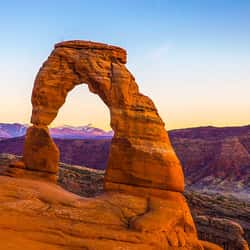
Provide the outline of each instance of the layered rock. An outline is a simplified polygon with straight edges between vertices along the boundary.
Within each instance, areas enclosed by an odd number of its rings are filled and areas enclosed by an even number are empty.
[[[200,239],[216,243],[225,249],[232,250],[248,250],[248,242],[247,244],[249,229],[249,223],[250,203],[238,200],[237,198],[230,196],[215,194],[208,194],[185,190],[185,195],[191,207],[191,211],[194,217],[194,220],[197,227],[198,234]],[[59,183],[68,190],[83,196],[89,197],[94,196],[103,192],[102,184],[104,176],[104,171],[100,170],[94,170],[89,168],[64,164],[60,164],[60,172]],[[244,226],[244,231],[242,226]]]
[[[223,246],[224,249],[231,250],[249,250],[248,244],[244,238],[244,232],[241,226],[237,223],[233,221],[227,219],[210,217],[211,216],[206,216],[202,215],[204,216],[197,216],[195,219],[197,227],[199,232],[199,236],[203,239],[210,241],[216,242],[219,245]]]
[[[70,41],[58,44],[40,70],[36,78],[32,95],[32,103],[33,107],[31,121],[34,125],[29,128],[25,138],[24,153],[24,164],[12,164],[12,170],[5,171],[5,175],[14,176],[20,175],[25,178],[13,180],[3,176],[0,181],[2,193],[0,193],[1,209],[0,227],[1,235],[6,228],[22,235],[20,242],[15,242],[23,245],[21,249],[27,248],[25,242],[29,240],[40,242],[48,250],[52,244],[55,249],[126,249],[130,250],[137,249],[167,250],[182,249],[220,249],[207,243],[204,244],[198,240],[195,226],[187,204],[183,195],[184,181],[181,165],[171,145],[163,123],[151,99],[141,94],[133,76],[125,67],[126,59],[126,52],[120,48],[104,44],[80,41]],[[86,200],[68,193],[52,183],[41,182],[33,175],[52,180],[51,175],[56,175],[58,170],[59,152],[48,132],[48,125],[54,120],[58,111],[65,101],[68,92],[81,83],[88,83],[89,90],[99,96],[110,110],[111,126],[114,131],[109,157],[107,170],[104,181],[106,193],[91,200]],[[0,238],[1,244],[8,244],[5,239],[9,232],[4,231],[4,238]],[[19,192],[18,186],[22,186],[22,193]],[[13,198],[12,193],[16,194]]]
[[[96,170],[85,167],[66,164],[64,163],[60,163],[59,172],[58,184],[63,187],[67,190],[81,196],[88,197],[93,197],[101,194],[105,191],[103,189],[104,177],[104,173],[106,173],[102,170]],[[0,156],[1,158],[1,153]]]
[[[22,250],[20,249],[33,250],[43,249],[50,250],[77,250],[81,249],[92,250],[116,250],[120,249],[135,250],[156,250],[219,249],[215,245],[211,245],[198,241],[185,219],[186,215],[181,202],[176,199],[172,200],[164,200],[153,197],[147,198],[114,192],[110,192],[92,199],[85,198],[75,195],[64,190],[54,183],[41,181],[0,176],[0,243],[1,249]],[[205,248],[201,247],[204,243]]]
[[[79,41],[70,41],[57,44],[48,59],[43,65],[38,74],[35,81],[32,97],[33,108],[31,122],[36,126],[47,128],[56,116],[58,111],[63,104],[69,91],[79,84],[84,83],[88,84],[89,90],[98,95],[110,109],[111,122],[111,126],[114,131],[114,136],[111,145],[107,173],[105,179],[107,188],[113,185],[111,183],[118,183],[183,192],[184,184],[183,175],[181,165],[172,148],[162,120],[159,116],[156,107],[150,99],[140,93],[137,85],[133,76],[125,67],[126,59],[126,53],[123,49],[116,47],[98,43]],[[29,169],[37,169],[36,161],[32,164],[26,149],[24,155],[25,162],[29,161]],[[26,145],[30,143],[30,138],[26,137]],[[58,164],[54,162],[53,169],[56,169]],[[48,170],[41,167],[39,171],[46,171]],[[51,164],[44,163],[46,166]]]
[[[241,127],[226,127],[222,128],[210,127],[204,127],[171,131],[169,135],[178,156],[181,161],[185,173],[186,183],[193,188],[204,189],[209,189],[228,192],[241,192],[250,193],[250,184],[249,180],[250,176],[250,126],[243,126]]]
[[[242,227],[234,221],[241,218],[242,218],[241,225],[243,221],[247,225],[247,216],[249,213],[249,204],[248,205],[232,197],[229,201],[229,197],[225,196],[211,195],[194,192],[186,191],[184,195],[188,198],[197,228],[200,239],[207,240],[214,242],[224,247],[224,249],[243,250],[248,249],[246,240],[244,239]],[[104,171],[100,170],[94,170],[89,168],[61,163],[59,170],[59,176],[58,181],[61,186],[74,193],[86,197],[93,197],[101,194],[104,192],[103,187]],[[15,156],[6,154],[0,154],[0,170],[4,164],[5,165],[18,160]],[[222,217],[231,218],[229,219],[221,219]],[[220,218],[216,218],[215,216],[219,216]],[[229,212],[231,209],[231,216]],[[207,216],[208,213],[211,216]]]
[[[37,171],[41,171],[53,174],[57,173],[58,169],[57,165],[59,161],[59,151],[53,140],[51,138],[47,127],[34,125],[27,130],[26,136],[26,140],[24,146],[24,161],[26,168]]]
[[[245,199],[246,197],[241,198],[240,195],[238,198],[229,194],[225,193],[212,193],[190,190],[186,190],[184,193],[189,205],[196,224],[198,227],[199,235],[201,239],[208,240],[219,243],[222,246],[226,246],[226,249],[243,249],[244,244],[240,243],[245,241],[250,243],[250,201]],[[205,220],[202,218],[208,218]],[[223,220],[226,218],[228,220]],[[243,233],[243,229],[244,231],[244,236]],[[239,230],[239,228],[243,228]]]

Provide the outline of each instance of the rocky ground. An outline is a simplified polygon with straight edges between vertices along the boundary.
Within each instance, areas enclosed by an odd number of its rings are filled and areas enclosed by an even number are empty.
[[[187,199],[197,227],[200,239],[207,240],[219,244],[227,250],[248,249],[247,242],[250,243],[250,202],[240,199],[238,199],[234,196],[227,194],[200,192],[197,190],[186,190],[185,195]],[[66,189],[72,192],[85,197],[92,197],[103,193],[103,185],[104,171],[91,169],[84,167],[60,163],[59,180],[59,184]],[[15,159],[15,156],[7,154],[1,154],[0,159],[1,165],[8,164],[11,160]]]
[[[220,250],[221,248],[211,243],[198,240],[194,224],[185,200],[182,194],[178,192],[166,191],[160,193],[158,197],[153,194],[154,190],[141,190],[131,187],[136,194],[117,191],[107,191],[97,196],[90,198],[77,195],[64,189],[51,181],[41,179],[37,172],[7,166],[8,160],[14,160],[13,156],[4,155],[0,157],[4,162],[0,168],[0,249],[21,250],[19,249],[36,250],[115,250],[123,249],[131,250]],[[61,173],[65,179],[60,178],[60,182],[64,185],[67,178],[75,178],[76,182],[87,187],[93,185],[96,179],[100,177],[98,173],[90,170],[88,176],[86,167],[81,175],[80,167],[67,167],[63,164],[61,168]],[[80,191],[77,186],[71,186],[71,190]],[[96,193],[91,189],[89,196]],[[90,180],[85,184],[83,180]],[[164,194],[165,198],[159,197]],[[102,191],[97,188],[97,192]]]
[[[222,246],[227,250],[248,249],[247,243],[250,243],[250,202],[245,200],[238,199],[234,196],[229,194],[215,193],[201,192],[197,190],[186,190],[185,195],[187,199],[199,232],[199,237],[204,240],[209,240]],[[103,189],[102,183],[103,183],[104,170],[95,170],[83,167],[64,164],[60,165],[59,179],[60,185],[73,192],[83,196],[90,197],[102,193]]]
[[[234,196],[230,194],[202,192],[198,190],[186,190],[185,195],[187,199],[199,232],[200,238],[212,241],[221,245],[226,249],[243,249],[247,242],[244,242],[244,238],[249,244],[250,240],[250,204],[249,200],[245,200],[239,199]]]
[[[234,196],[227,194],[211,193],[207,193],[191,190],[186,190],[185,195],[187,199],[199,232],[199,236],[201,239],[211,241],[222,246],[227,250],[247,249],[247,244],[246,240],[250,243],[250,202],[238,199]],[[95,170],[83,167],[65,164],[61,164],[59,175],[59,181],[61,186],[75,193],[88,197],[94,196],[103,192],[103,184],[104,170]]]
[[[246,240],[250,243],[250,202],[238,199],[234,196],[227,194],[200,192],[197,190],[186,190],[185,194],[198,229],[200,238],[205,240],[209,240],[222,246],[227,250],[248,249]],[[95,170],[83,167],[65,164],[61,164],[59,175],[59,179],[60,185],[73,192],[83,196],[90,197],[102,193],[103,189],[102,183],[103,183],[104,170]]]

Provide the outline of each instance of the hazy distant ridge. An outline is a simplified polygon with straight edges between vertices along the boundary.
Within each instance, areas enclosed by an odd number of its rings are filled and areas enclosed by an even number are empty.
[[[227,127],[223,128],[207,127],[192,128],[169,131],[170,138],[177,154],[182,163],[186,178],[186,184],[196,188],[204,188],[217,189],[233,191],[250,192],[250,126],[243,126],[241,127]],[[58,145],[61,153],[61,161],[67,163],[77,165],[82,165],[98,169],[105,169],[107,162],[112,134],[112,132],[103,132],[99,129],[93,128],[88,125],[76,129],[69,127],[61,127],[53,129],[55,143]],[[0,142],[0,153],[11,153],[21,155],[24,139],[24,137],[6,139]]]
[[[101,129],[97,128],[91,126],[91,124],[87,124],[89,125],[75,127],[73,126],[68,126],[68,125],[52,128],[50,129],[50,133],[53,138],[72,139],[80,139],[106,137],[112,137],[113,135],[113,131],[105,131]],[[16,123],[10,124],[12,123],[0,123],[0,137],[1,139],[5,139],[19,137],[24,136],[28,127],[28,125],[27,125]]]

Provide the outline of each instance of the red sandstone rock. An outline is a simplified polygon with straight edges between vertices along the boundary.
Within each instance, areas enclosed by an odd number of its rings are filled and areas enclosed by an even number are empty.
[[[98,94],[105,104],[109,107],[111,116],[111,126],[115,133],[111,145],[107,173],[105,178],[106,182],[120,183],[131,185],[169,190],[182,192],[184,187],[184,180],[181,166],[179,161],[174,152],[164,127],[164,123],[159,116],[156,108],[151,99],[141,94],[133,76],[127,69],[124,64],[126,61],[126,53],[123,49],[104,44],[81,41],[70,41],[57,44],[48,59],[40,70],[35,81],[32,97],[33,111],[31,120],[33,124],[41,126],[47,126],[53,121],[56,116],[58,111],[65,101],[68,93],[71,90],[77,85],[83,83],[87,83],[91,92]],[[25,159],[30,168],[43,170],[41,165],[34,164],[32,157],[28,157],[27,153],[29,150],[26,142],[25,153]],[[41,161],[37,153],[35,161]],[[54,171],[56,167],[51,167]],[[43,171],[48,171],[45,167]]]
[[[41,249],[52,249],[43,244],[58,245],[57,249],[79,249],[108,250],[112,249],[145,250],[167,250],[184,249],[188,250],[203,249],[202,243],[198,240],[195,226],[185,199],[182,194],[184,186],[183,172],[179,161],[171,145],[163,123],[151,99],[141,94],[133,76],[125,67],[126,57],[126,52],[122,49],[104,44],[80,41],[70,41],[56,45],[54,50],[40,70],[35,81],[32,97],[33,108],[31,122],[35,125],[28,129],[25,141],[24,152],[24,162],[27,170],[22,169],[22,175],[25,171],[52,174],[56,174],[58,166],[59,152],[49,134],[47,126],[53,121],[64,102],[69,91],[79,84],[87,83],[90,91],[99,95],[110,110],[111,118],[111,126],[114,130],[105,181],[106,194],[91,200],[85,200],[61,190],[54,184],[28,180],[16,179],[14,183],[5,176],[0,182],[7,191],[0,194],[0,200],[7,201],[1,205],[2,212],[0,219],[0,235],[7,225],[11,232],[15,230],[15,235],[19,240],[17,231],[22,233],[21,241],[16,240],[14,244],[19,247],[23,243],[22,249],[27,248],[27,241],[32,240],[41,243]],[[11,195],[7,192],[16,193],[16,182],[22,187],[22,195],[8,199]],[[4,238],[0,239],[4,245],[9,243]],[[18,221],[21,216],[23,222]]]
[[[177,199],[165,200],[153,197],[149,198],[131,195],[115,192],[109,192],[93,199],[88,199],[75,195],[64,190],[54,183],[35,180],[30,180],[22,178],[12,178],[4,176],[0,176],[0,249],[23,250],[77,250],[81,249],[96,250],[116,250],[120,249],[135,250],[203,250],[204,243],[199,241],[193,231],[187,231],[185,227],[187,221],[186,218],[185,204]],[[221,248],[212,247],[208,248],[206,246],[205,250],[217,250]]]
[[[25,165],[27,169],[44,172],[47,173],[56,174],[58,170],[59,156],[59,151],[53,140],[51,138],[48,131],[47,127],[41,126],[33,126],[28,128],[25,140],[24,149],[24,157],[23,155]]]

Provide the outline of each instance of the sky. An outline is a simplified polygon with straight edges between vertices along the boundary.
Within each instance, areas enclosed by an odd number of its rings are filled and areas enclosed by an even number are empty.
[[[102,42],[123,47],[127,50],[128,56],[127,67],[134,75],[142,93],[149,96],[155,103],[161,116],[165,122],[167,129],[172,129],[202,126],[236,126],[250,124],[250,0],[104,0],[71,0],[15,1],[9,0],[0,2],[0,122],[12,122],[29,123],[32,109],[30,100],[33,83],[37,72],[52,50],[55,43],[62,41],[75,39]],[[89,92],[86,85],[80,85],[70,92],[64,105],[60,110],[51,126],[57,126],[65,124],[78,126],[88,124],[108,130],[109,126],[109,111],[99,97]]]

